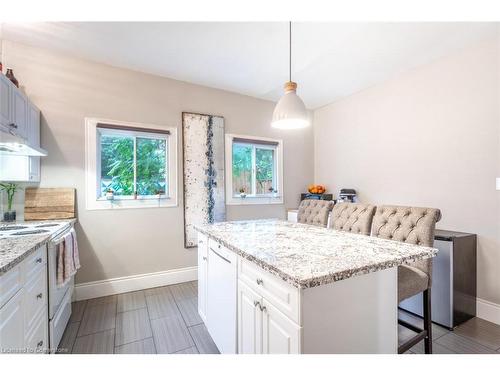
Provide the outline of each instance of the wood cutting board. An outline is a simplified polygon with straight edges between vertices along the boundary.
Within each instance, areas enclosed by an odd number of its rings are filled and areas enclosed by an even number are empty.
[[[24,220],[46,220],[67,219],[75,217],[75,189],[71,188],[25,188],[25,199]]]

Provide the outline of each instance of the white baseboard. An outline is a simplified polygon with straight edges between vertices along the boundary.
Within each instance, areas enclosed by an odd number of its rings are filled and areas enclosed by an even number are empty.
[[[500,304],[496,304],[479,298],[477,298],[477,317],[491,322],[500,325]]]
[[[162,286],[185,282],[192,281],[197,279],[197,266],[145,274],[133,275],[134,276],[116,278],[91,282],[76,284],[74,293],[76,301],[134,291]]]

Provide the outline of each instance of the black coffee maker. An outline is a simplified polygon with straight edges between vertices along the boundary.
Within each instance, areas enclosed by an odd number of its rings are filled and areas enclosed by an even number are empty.
[[[340,189],[338,202],[348,202],[355,203],[357,199],[356,192],[354,189]]]

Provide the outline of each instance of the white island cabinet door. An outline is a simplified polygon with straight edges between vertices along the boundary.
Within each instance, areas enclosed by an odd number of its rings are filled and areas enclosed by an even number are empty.
[[[260,309],[262,305],[262,298],[251,289],[245,285],[246,284],[240,281],[238,283],[238,354],[262,354],[262,313]]]
[[[264,354],[300,354],[300,336],[301,328],[279,311],[270,303],[264,299],[262,307],[263,309],[263,322],[262,326],[263,350]]]
[[[198,235],[198,312],[204,323],[206,324],[207,293],[207,278],[208,258],[207,254],[208,248],[208,244],[207,237],[200,233]]]
[[[23,297],[23,290],[21,289],[16,295],[9,300],[0,310],[0,353],[14,353],[19,350],[22,350],[24,346],[24,330]]]

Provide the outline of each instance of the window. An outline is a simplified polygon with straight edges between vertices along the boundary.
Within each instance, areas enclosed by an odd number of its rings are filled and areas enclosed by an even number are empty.
[[[283,203],[282,192],[282,141],[258,137],[240,136],[228,134],[226,137],[226,166],[228,186],[227,187],[227,204],[262,204]]]
[[[176,191],[176,130],[157,126],[141,124],[132,124],[107,120],[87,119],[86,132],[86,142],[87,164],[86,168],[87,186],[87,209],[99,209],[153,207],[175,206],[177,202]]]

